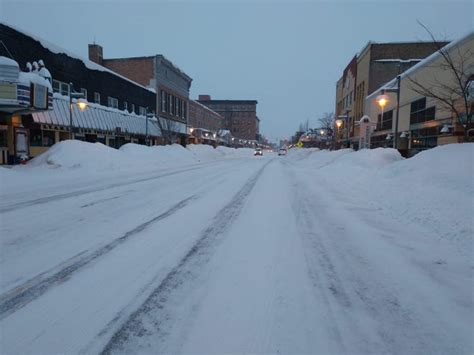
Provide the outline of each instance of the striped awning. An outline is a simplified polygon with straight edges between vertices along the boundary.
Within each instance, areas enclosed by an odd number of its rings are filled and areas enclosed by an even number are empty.
[[[77,105],[73,105],[73,128],[89,129],[107,133],[112,133],[121,132],[126,134],[139,135],[145,135],[147,130],[146,127],[146,117],[95,104],[90,103],[85,110],[81,111]],[[36,112],[32,114],[34,122],[40,124],[69,127],[69,102],[67,98],[59,97],[55,94],[53,102],[53,109],[48,111]],[[156,117],[148,118],[148,135],[157,137],[161,136]]]

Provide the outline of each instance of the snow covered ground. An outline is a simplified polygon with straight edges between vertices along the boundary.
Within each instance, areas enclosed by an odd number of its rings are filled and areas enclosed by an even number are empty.
[[[362,151],[290,150],[288,156],[253,157],[251,150],[192,146],[145,147],[131,144],[116,151],[101,145],[65,141],[23,167],[0,169],[0,353],[276,353],[351,354],[355,353],[398,354],[473,354],[473,248],[474,144],[442,146],[405,160],[391,148]]]

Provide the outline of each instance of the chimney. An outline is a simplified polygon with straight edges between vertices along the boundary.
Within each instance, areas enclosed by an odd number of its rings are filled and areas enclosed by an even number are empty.
[[[100,65],[102,65],[103,61],[103,49],[100,45],[93,43],[95,44],[89,44],[88,46],[88,50],[89,60],[90,60]]]
[[[199,97],[198,101],[209,101],[211,100],[211,96],[209,95],[199,95]]]

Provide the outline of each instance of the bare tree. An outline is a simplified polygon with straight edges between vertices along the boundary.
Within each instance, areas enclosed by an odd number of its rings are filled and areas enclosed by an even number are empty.
[[[322,128],[328,130],[332,130],[334,124],[333,123],[334,119],[334,115],[332,112],[330,113],[327,112],[323,114],[321,118],[318,119],[318,120],[320,124],[320,128]]]
[[[441,57],[441,62],[433,64],[441,73],[449,75],[450,79],[439,80],[435,75],[428,80],[423,80],[417,79],[409,75],[407,77],[410,83],[411,89],[422,96],[438,101],[441,107],[453,113],[458,124],[462,126],[466,138],[468,136],[472,121],[473,109],[474,105],[470,102],[469,91],[474,79],[474,63],[471,61],[474,55],[473,49],[467,46],[463,49],[458,45],[452,46],[449,45],[443,46],[443,43],[438,41],[430,29],[419,21],[420,26],[422,26],[429,35],[434,45]]]

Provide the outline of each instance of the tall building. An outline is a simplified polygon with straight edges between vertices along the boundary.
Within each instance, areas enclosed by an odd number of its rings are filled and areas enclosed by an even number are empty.
[[[409,42],[381,43],[369,42],[357,55],[353,57],[344,70],[336,85],[336,117],[344,117],[344,122],[342,136],[342,141],[346,144],[358,148],[359,135],[358,122],[364,114],[365,106],[365,98],[384,83],[391,80],[401,73],[419,62],[436,51],[437,47],[431,42]],[[440,42],[439,45],[446,45],[448,42]]]
[[[162,55],[122,58],[105,59],[103,55],[103,48],[97,44],[89,44],[89,59],[107,68],[156,91],[157,97],[156,108],[160,121],[166,130],[173,131],[180,143],[185,144],[187,131],[186,129],[189,107],[189,91],[192,83],[192,79],[169,60]]]
[[[239,139],[252,140],[252,141],[256,140],[259,133],[259,124],[260,122],[257,116],[257,100],[212,100],[209,95],[199,95],[199,99],[198,102],[208,107],[219,114],[224,117],[224,129],[230,130],[232,136]]]

